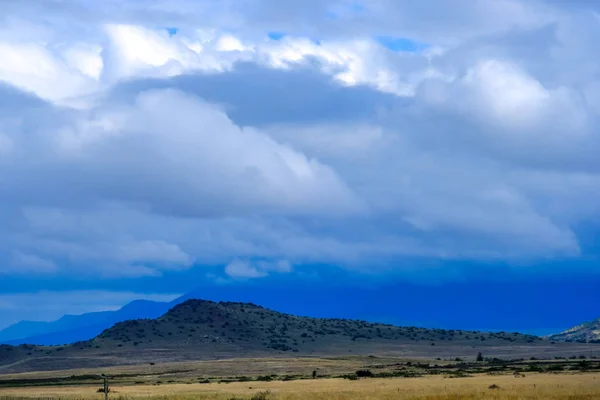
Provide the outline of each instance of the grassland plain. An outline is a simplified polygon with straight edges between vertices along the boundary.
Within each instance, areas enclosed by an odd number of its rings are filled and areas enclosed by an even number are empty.
[[[600,360],[518,360],[506,361],[491,359],[481,362],[446,360],[412,360],[384,357],[340,357],[336,358],[302,358],[240,359],[139,366],[123,366],[107,369],[90,369],[4,375],[0,377],[0,399],[36,398],[53,399],[101,399],[99,374],[111,375],[110,399],[146,399],[179,400],[205,399],[222,400],[301,400],[407,399],[512,399],[600,399]],[[317,379],[312,379],[312,371],[317,371]],[[358,378],[359,370],[368,377]]]
[[[556,374],[540,373],[529,375],[525,378],[516,378],[510,375],[480,376],[451,379],[439,376],[431,376],[412,378],[376,378],[353,381],[337,378],[319,379],[308,381],[238,382],[226,384],[215,383],[207,384],[181,384],[114,386],[111,398],[182,400],[203,399],[221,400],[242,399],[305,400],[410,399],[436,400],[471,399],[523,400],[528,399],[543,400],[563,399],[578,400],[600,400],[600,374],[589,373],[575,374]],[[39,387],[17,388],[0,390],[0,398],[23,398],[100,399],[104,396],[95,392],[95,387],[68,386],[59,388]]]

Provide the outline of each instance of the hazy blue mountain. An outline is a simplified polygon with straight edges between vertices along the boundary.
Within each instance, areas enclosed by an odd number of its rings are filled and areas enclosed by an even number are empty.
[[[132,319],[156,318],[168,311],[173,306],[179,302],[157,302],[145,300],[136,300],[115,311],[96,312],[77,315],[66,315],[55,321],[48,322],[22,321],[6,328],[0,332],[0,344],[9,344],[16,345],[21,344],[56,345],[91,339],[104,330],[119,322]]]
[[[22,344],[51,345],[59,345],[68,344],[84,340],[87,340],[96,336],[107,328],[105,323],[100,323],[102,324],[91,325],[78,328],[64,330],[31,336],[15,340],[8,340],[3,342],[2,344],[7,344],[16,346]]]
[[[0,343],[8,343],[8,342],[62,331],[95,324],[110,319],[110,315],[114,314],[114,311],[107,311],[105,312],[97,312],[78,315],[66,315],[55,321],[48,322],[36,321],[22,321],[8,327],[0,331]]]

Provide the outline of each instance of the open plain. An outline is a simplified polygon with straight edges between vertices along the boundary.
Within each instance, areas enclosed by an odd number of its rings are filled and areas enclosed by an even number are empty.
[[[390,357],[353,357],[236,359],[72,370],[31,373],[7,374],[0,377],[0,399],[102,399],[105,394],[97,392],[102,386],[102,374],[109,375],[110,399],[153,399],[176,400],[208,399],[219,400],[255,400],[396,399],[508,399],[572,399],[600,399],[600,359],[519,360],[506,361],[490,359],[481,362],[449,360],[402,359]]]

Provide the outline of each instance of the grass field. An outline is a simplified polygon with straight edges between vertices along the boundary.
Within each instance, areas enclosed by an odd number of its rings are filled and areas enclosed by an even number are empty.
[[[43,399],[103,399],[103,394],[96,392],[101,386],[100,374],[111,374],[111,399],[128,399],[187,400],[198,399],[227,400],[291,400],[426,399],[430,400],[473,399],[534,399],[538,400],[569,399],[600,399],[600,360],[547,360],[468,362],[457,362],[449,360],[412,360],[384,357],[340,357],[336,358],[280,358],[220,360],[136,366],[124,366],[108,369],[92,369],[0,375],[0,400],[32,398]],[[356,372],[368,370],[374,377],[356,379]],[[314,369],[318,371],[317,379],[310,379]]]
[[[452,379],[434,376],[416,378],[364,379],[353,381],[342,379],[318,379],[313,381],[267,382],[240,382],[225,384],[181,384],[114,386],[110,398],[130,398],[135,399],[150,398],[174,400],[210,399],[219,400],[260,398],[267,392],[266,399],[295,400],[408,399],[448,400],[455,399],[530,399],[549,400],[556,399],[587,400],[600,399],[600,374],[533,374],[520,379],[510,375],[494,376],[480,376]],[[103,395],[95,393],[96,387],[67,386],[58,388],[36,387],[5,389],[0,390],[0,397],[11,397],[101,399]],[[490,385],[498,385],[497,389],[490,389]]]

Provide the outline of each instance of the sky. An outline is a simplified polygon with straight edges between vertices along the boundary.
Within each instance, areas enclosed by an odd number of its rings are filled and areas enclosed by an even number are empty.
[[[586,0],[302,0],[104,0],[11,0],[0,2],[0,328],[24,319],[53,320],[64,314],[115,309],[134,299],[169,300],[203,286],[214,298],[262,292],[273,295],[264,302],[285,304],[285,291],[308,287],[324,292],[335,282],[339,298],[351,298],[367,285],[391,294],[404,284],[419,288],[437,305],[454,292],[491,288],[485,293],[508,293],[516,312],[491,325],[525,330],[566,328],[581,318],[600,318],[599,236],[600,228],[600,62],[596,49],[600,33],[600,3]],[[400,298],[397,311],[385,317],[399,321],[484,329],[490,321],[461,311],[423,309],[420,316],[402,309]],[[533,309],[515,305],[560,296]],[[530,318],[544,307],[555,307],[542,321]],[[320,314],[318,306],[307,305],[302,311]],[[506,312],[498,302],[490,314]]]

